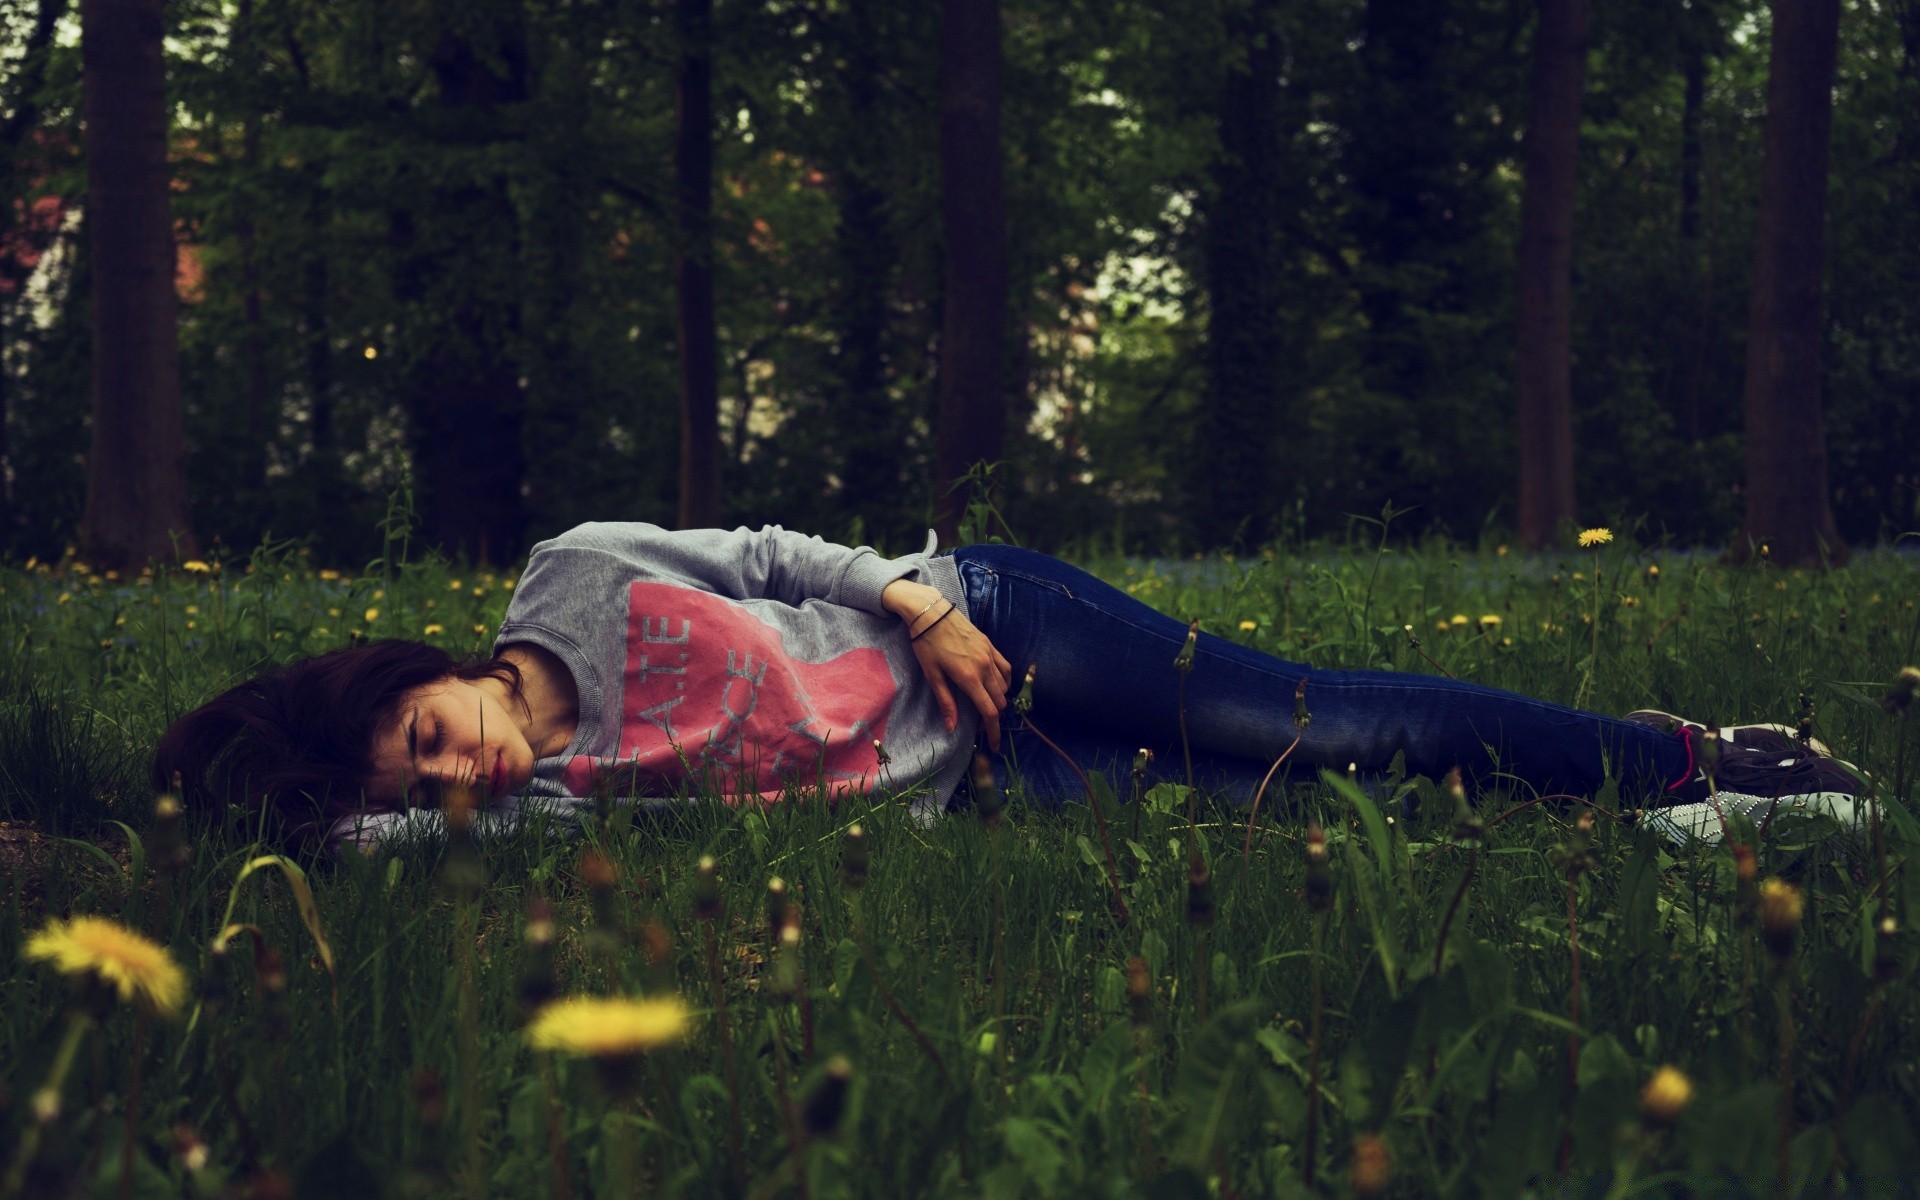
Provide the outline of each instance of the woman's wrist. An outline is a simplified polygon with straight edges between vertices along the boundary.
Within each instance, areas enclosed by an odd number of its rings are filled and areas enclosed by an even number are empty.
[[[882,604],[890,613],[910,624],[918,617],[933,610],[942,597],[938,589],[928,585],[918,583],[903,577],[892,582],[882,592]]]

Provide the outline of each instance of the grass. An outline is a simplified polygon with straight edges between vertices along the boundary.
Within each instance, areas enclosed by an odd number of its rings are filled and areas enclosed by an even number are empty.
[[[1619,543],[1536,558],[1453,547],[1324,546],[1249,559],[1085,564],[1162,610],[1289,659],[1447,674],[1609,712],[1650,705],[1717,721],[1797,721],[1808,697],[1819,737],[1872,774],[1884,809],[1883,851],[1816,820],[1777,819],[1755,844],[1757,876],[1791,882],[1803,914],[1787,929],[1728,847],[1681,849],[1623,821],[1617,795],[1569,808],[1490,791],[1464,812],[1440,782],[1390,777],[1369,794],[1336,777],[1266,799],[1249,840],[1246,815],[1158,788],[1133,812],[1107,802],[1114,880],[1092,808],[1047,814],[1014,801],[996,824],[957,814],[925,826],[887,796],[834,806],[801,798],[759,811],[706,802],[640,821],[620,809],[572,840],[544,831],[239,874],[266,851],[241,813],[192,813],[183,865],[157,842],[143,759],[169,717],[263,666],[362,636],[423,636],[459,651],[484,647],[510,596],[510,578],[428,561],[327,578],[275,547],[209,571],[106,580],[70,562],[0,573],[11,641],[0,651],[0,813],[25,840],[0,885],[0,1162],[37,1131],[20,1186],[28,1194],[217,1195],[295,1185],[299,1195],[1226,1196],[1393,1194],[1820,1194],[1915,1187],[1920,952],[1906,931],[1920,910],[1911,803],[1920,736],[1879,699],[1920,638],[1920,568],[1911,556],[1872,551],[1834,574],[1742,567]],[[155,932],[196,981],[196,1015],[173,1023],[99,1009],[48,1122],[32,1111],[80,998],[21,948],[48,917],[100,913]],[[699,1014],[685,1041],[617,1064],[537,1054],[523,1040],[527,1003],[550,986],[562,994],[680,994]],[[1309,904],[1308,820],[1325,827],[1325,911]],[[1678,1109],[1641,1091],[1662,1064],[1680,1068],[1690,1093]],[[784,942],[768,917],[768,881],[779,875],[791,902]],[[122,1144],[139,1046],[135,1145]],[[708,855],[720,888],[718,911],[696,864]]]

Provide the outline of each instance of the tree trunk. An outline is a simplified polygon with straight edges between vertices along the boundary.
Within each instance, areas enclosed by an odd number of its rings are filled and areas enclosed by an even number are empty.
[[[240,253],[245,381],[243,417],[247,434],[243,486],[257,495],[265,491],[270,439],[273,432],[269,427],[267,370],[262,290],[260,281],[257,240],[251,205],[243,201],[237,214],[236,232]],[[257,76],[259,58],[254,54],[252,0],[240,0],[234,25],[234,52],[250,76]],[[259,166],[259,115],[250,108],[242,123],[242,169],[246,178],[254,178]]]
[[[1573,467],[1571,376],[1571,248],[1577,194],[1580,109],[1587,51],[1588,0],[1540,0],[1527,137],[1518,276],[1516,369],[1519,446],[1519,536],[1523,545],[1537,549],[1552,544],[1562,524],[1577,520]]]
[[[1742,562],[1765,544],[1773,561],[1784,564],[1839,563],[1849,556],[1832,517],[1822,417],[1820,366],[1824,232],[1832,90],[1835,73],[1840,0],[1772,0],[1773,28],[1745,386],[1747,516],[1728,555]]]
[[[840,73],[846,96],[846,132],[838,139],[835,250],[839,273],[834,298],[836,344],[832,373],[837,390],[824,412],[839,461],[828,465],[838,474],[844,518],[860,518],[870,533],[906,534],[897,517],[923,520],[923,512],[901,512],[902,432],[898,410],[888,389],[887,337],[891,318],[892,271],[900,255],[891,235],[888,196],[881,179],[889,147],[873,133],[885,116],[881,109],[881,80],[885,65],[872,5],[854,4],[847,15],[848,27],[843,46],[845,69]]]
[[[713,164],[711,54],[712,0],[677,0],[680,52],[676,81],[675,213],[677,240],[674,269],[678,306],[677,337],[680,372],[680,477],[678,521],[680,528],[713,527],[721,521],[720,445],[717,401],[718,373],[713,283],[712,190]]]
[[[1002,454],[1005,414],[1003,367],[1008,279],[1000,125],[1001,22],[999,0],[943,0],[942,64],[940,85],[941,173],[945,290],[938,391],[936,528],[942,543],[953,544],[968,498],[960,481],[978,464],[997,462]]]
[[[82,540],[87,557],[101,567],[124,570],[196,551],[188,520],[185,451],[176,323],[175,265],[168,192],[166,103],[162,54],[164,29],[161,0],[82,0],[84,107],[88,172],[87,226],[92,250],[92,428]]]
[[[1685,360],[1682,369],[1685,404],[1677,422],[1691,446],[1702,442],[1701,397],[1705,372],[1705,354],[1712,290],[1712,248],[1710,239],[1703,252],[1701,244],[1701,189],[1704,159],[1700,125],[1704,102],[1706,55],[1700,35],[1689,32],[1683,50],[1684,99],[1682,116],[1680,233],[1687,267],[1697,270],[1702,300],[1699,322],[1679,352]]]
[[[1220,89],[1216,122],[1221,146],[1205,211],[1204,241],[1209,307],[1207,342],[1209,375],[1193,467],[1197,536],[1203,545],[1230,543],[1239,549],[1263,543],[1269,532],[1281,471],[1274,452],[1284,423],[1280,393],[1284,377],[1280,287],[1283,275],[1279,229],[1282,150],[1280,73],[1284,61],[1275,0],[1255,0],[1229,13],[1226,30],[1230,43],[1248,47],[1244,68],[1228,71]]]
[[[511,561],[523,551],[525,459],[523,437],[525,404],[518,365],[501,346],[517,328],[517,306],[490,296],[457,294],[449,299],[438,343],[421,356],[426,371],[417,388],[413,425],[413,458],[420,484],[420,504],[433,540],[443,552],[495,563]],[[533,89],[525,29],[514,21],[495,26],[498,41],[484,54],[462,35],[449,31],[440,37],[432,62],[443,106],[470,111],[469,119],[480,128],[499,108],[526,103]],[[435,220],[445,227],[485,231],[468,253],[490,256],[485,269],[503,273],[518,265],[519,219],[504,174],[446,182],[434,190]],[[396,297],[409,304],[427,295],[425,282],[447,271],[449,254],[440,246],[430,255],[403,251]],[[410,247],[416,234],[411,213],[398,211],[393,217],[395,242]]]

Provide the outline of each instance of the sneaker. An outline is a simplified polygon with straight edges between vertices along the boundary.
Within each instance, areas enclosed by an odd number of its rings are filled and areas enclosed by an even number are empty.
[[[1794,728],[1783,724],[1756,723],[1721,727],[1719,731],[1723,746],[1730,745],[1785,754],[1809,751],[1819,757],[1832,757],[1826,744],[1816,739],[1801,742]],[[1683,728],[1692,730],[1696,738],[1705,732],[1705,725],[1658,710],[1638,710],[1627,714],[1622,719],[1627,722],[1660,729],[1666,732],[1677,732]]]
[[[1850,834],[1861,831],[1862,806],[1857,799],[1866,786],[1856,768],[1828,756],[1810,752],[1789,735],[1785,738],[1786,747],[1753,745],[1779,737],[1776,727],[1759,727],[1764,733],[1747,740],[1723,740],[1721,760],[1710,789],[1703,769],[1671,795],[1681,802],[1648,812],[1647,823],[1676,841],[1716,844],[1725,838],[1723,815],[1739,814],[1761,827],[1783,812],[1818,813],[1830,817]],[[1690,740],[1697,736],[1694,725],[1683,725],[1683,732]]]

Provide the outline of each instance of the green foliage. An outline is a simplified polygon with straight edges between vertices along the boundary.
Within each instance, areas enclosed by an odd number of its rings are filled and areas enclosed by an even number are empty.
[[[1383,1138],[1397,1194],[1490,1195],[1582,1189],[1770,1192],[1783,1135],[1798,1188],[1869,1192],[1907,1168],[1916,1146],[1912,1039],[1919,879],[1910,809],[1920,734],[1879,707],[1879,689],[1916,643],[1912,560],[1880,551],[1830,575],[1734,568],[1629,546],[1529,559],[1432,543],[1382,550],[1374,540],[1238,561],[1094,561],[1100,573],[1164,609],[1245,642],[1321,665],[1435,670],[1565,701],[1578,689],[1591,651],[1592,571],[1604,573],[1594,703],[1611,711],[1651,704],[1714,719],[1792,719],[1798,691],[1815,698],[1819,736],[1871,773],[1886,809],[1886,886],[1872,845],[1778,822],[1758,847],[1763,872],[1794,878],[1808,901],[1795,956],[1776,968],[1743,915],[1727,848],[1682,849],[1626,823],[1608,791],[1574,892],[1582,1002],[1569,1021],[1572,939],[1562,865],[1575,813],[1493,790],[1473,797],[1490,824],[1484,846],[1455,840],[1452,802],[1428,780],[1331,776],[1266,805],[1244,861],[1245,814],[1207,804],[1195,835],[1213,871],[1209,1021],[1196,1014],[1196,928],[1186,922],[1186,791],[1163,784],[1113,823],[1131,921],[1116,925],[1092,811],[1010,809],[997,832],[962,817],[924,823],[889,795],[831,805],[801,794],[762,810],[697,799],[668,814],[615,808],[570,839],[540,825],[484,843],[486,887],[467,893],[434,843],[254,872],[263,849],[234,814],[192,813],[191,859],[177,878],[159,869],[140,762],[166,719],[247,671],[361,636],[401,630],[460,649],[482,647],[508,596],[507,580],[401,554],[353,577],[322,577],[299,551],[265,550],[217,570],[108,581],[66,562],[0,577],[9,624],[0,730],[11,738],[3,815],[90,840],[42,840],[0,888],[0,1052],[7,1095],[28,1097],[46,1076],[69,989],[18,951],[48,916],[105,912],[157,930],[199,987],[200,1017],[146,1031],[135,1186],[205,1196],[273,1169],[314,1190],[547,1195],[557,1152],[576,1194],[604,1194],[628,1160],[655,1194],[708,1195],[732,1189],[728,1071],[737,1069],[748,1191],[787,1188],[802,1171],[814,1196],[1301,1195],[1310,1157],[1322,1190],[1345,1186],[1361,1134]],[[552,972],[562,994],[680,992],[701,1014],[690,1041],[650,1056],[620,1103],[586,1062],[537,1057],[521,1039],[527,900],[553,904]],[[93,1032],[99,1065],[43,1139],[34,1179],[50,1190],[86,1175],[114,1188],[134,1021],[112,1013]],[[716,859],[724,914],[713,927],[735,1053],[728,1067],[693,893],[700,856]],[[782,876],[800,914],[800,999],[778,995],[764,887]],[[786,1110],[818,1094],[834,1054],[854,1064],[839,1130],[796,1148]],[[1319,918],[1302,902],[1305,817],[1325,826],[1336,894]],[[1691,1077],[1694,1098],[1670,1128],[1642,1117],[1640,1088],[1669,1062]],[[1775,980],[1795,1005],[1794,1088],[1781,1131]],[[604,937],[580,873],[583,843],[608,856],[617,878]],[[871,867],[857,894],[841,869],[846,827],[862,824]],[[1143,1026],[1130,1021],[1126,966],[1138,955],[1150,988]],[[207,1145],[207,1165],[190,1173],[171,1132],[183,1124]],[[0,1111],[0,1153],[12,1154],[31,1106]],[[1323,1046],[1312,1047],[1314,957],[1324,975]],[[220,956],[209,947],[228,924],[258,928]],[[257,968],[270,950],[287,964],[284,992]],[[1307,1145],[1309,1097],[1317,1093],[1319,1142]],[[1449,899],[1467,897],[1439,946]],[[331,950],[338,989],[314,951]]]
[[[1095,538],[1153,552],[1337,533],[1352,513],[1413,506],[1400,534],[1498,532],[1512,519],[1512,286],[1532,9],[1489,0],[1149,3],[1008,0],[1001,99],[1010,251],[1006,462],[996,503],[1032,544],[1055,548]],[[671,208],[673,26],[645,6],[343,0],[234,5],[187,0],[168,5],[176,215],[186,268],[181,330],[194,517],[204,542],[306,536],[326,563],[365,562],[387,492],[411,479],[430,540],[448,549],[449,453],[524,519],[520,546],[590,518],[672,519],[678,443]],[[715,23],[715,264],[727,518],[911,546],[933,501],[933,410],[941,324],[938,8],[830,3],[723,5]],[[1742,510],[1741,391],[1769,29],[1758,0],[1596,9],[1585,102],[1573,283],[1578,493],[1590,520],[1649,514],[1650,531],[1689,544],[1725,542]],[[1847,538],[1868,542],[1913,525],[1920,500],[1911,447],[1920,337],[1912,287],[1920,73],[1906,6],[1846,9],[1834,110],[1824,395],[1837,517]],[[9,554],[51,557],[75,536],[84,489],[89,301],[83,226],[27,238],[50,253],[31,292],[2,289]],[[6,151],[4,210],[53,196],[83,211],[77,47],[54,45],[40,91],[38,128]],[[1228,143],[1222,99],[1252,61],[1280,73],[1253,152]],[[0,108],[14,109],[32,4],[19,0],[0,46]],[[1270,263],[1231,303],[1214,294],[1222,260]]]

